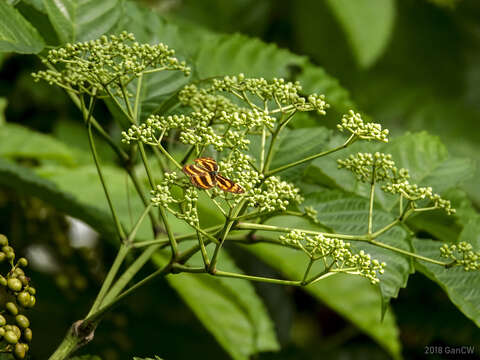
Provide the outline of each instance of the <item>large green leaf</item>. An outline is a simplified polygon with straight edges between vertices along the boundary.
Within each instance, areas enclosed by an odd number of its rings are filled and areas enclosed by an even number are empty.
[[[98,231],[111,238],[115,238],[115,230],[109,214],[99,209],[95,206],[97,202],[91,204],[87,204],[69,192],[62,191],[54,182],[47,180],[37,175],[29,169],[15,164],[0,158],[0,184],[14,190],[18,193],[24,195],[34,196],[50,204],[59,210],[71,216],[84,221]],[[84,186],[89,184],[81,184]]]
[[[18,10],[11,6],[5,1],[0,1],[0,52],[14,52],[26,54],[39,53],[44,47],[44,41],[36,29],[20,14]]]
[[[340,23],[346,35],[354,54],[358,64],[364,67],[369,67],[381,56],[385,49],[391,36],[393,29],[395,14],[395,0],[327,0],[327,3],[330,7],[334,15]]]
[[[270,168],[272,170],[316,154],[326,149],[326,145],[331,134],[330,130],[320,127],[314,128],[303,128],[291,130],[287,129],[278,142],[276,151],[272,162]],[[290,180],[295,179],[302,175],[302,174],[310,162],[306,162],[281,172],[277,174],[282,177]]]
[[[378,289],[363,279],[353,276],[339,274],[323,280],[313,285],[306,287],[305,290],[337,312],[357,327],[363,332],[371,337],[391,354],[393,358],[397,359],[401,357],[400,352],[401,346],[398,338],[399,334],[392,311],[388,311],[381,322],[381,300],[378,294]],[[268,244],[259,244],[252,246],[245,247],[281,273],[291,279],[301,279],[308,263],[304,254],[290,249]]]
[[[69,148],[63,143],[52,137],[16,124],[6,123],[0,127],[0,157],[13,159],[22,158],[43,160],[48,159],[55,160],[64,165],[74,165],[76,162]]]
[[[465,272],[462,267],[457,267],[446,269],[440,266],[420,261],[416,261],[416,268],[421,272],[439,285],[447,294],[454,305],[480,328],[480,271]],[[417,252],[425,256],[442,261],[446,261],[439,256],[441,243],[437,241],[422,239],[414,239],[413,244]],[[460,241],[466,241],[472,244],[478,252],[480,249],[480,221],[478,220],[468,224],[461,234]]]
[[[303,206],[312,206],[318,213],[317,217],[321,224],[338,233],[364,235],[367,231],[368,223],[369,203],[367,199],[338,191],[325,191],[321,192],[308,194]],[[386,304],[393,297],[397,297],[400,289],[406,286],[409,275],[414,272],[412,260],[405,256],[382,248],[361,242],[353,241],[352,246],[356,250],[363,249],[374,258],[387,264],[384,274],[379,276],[380,280],[379,284],[383,298]],[[400,227],[394,227],[376,239],[378,241],[408,251],[412,250],[410,242],[404,229]],[[394,216],[374,206],[373,219],[373,231],[377,231],[390,223],[394,220]]]
[[[217,340],[232,357],[239,360],[246,359],[259,352],[279,350],[279,346],[272,323],[266,309],[251,283],[245,280],[216,278],[203,274],[184,274],[171,275],[166,278],[193,311],[205,327],[214,335]],[[220,255],[218,267],[226,271],[242,273],[225,252]],[[160,266],[164,265],[169,257],[159,254],[154,256],[154,261]],[[199,267],[202,263],[201,256],[197,254],[188,264]],[[213,246],[208,247],[210,257],[213,252]]]
[[[123,11],[122,0],[105,0],[101,1],[91,0],[43,0],[49,18],[56,31],[61,43],[84,41],[95,39],[112,30],[120,18]]]
[[[5,121],[6,121],[5,116],[5,110],[7,106],[7,99],[3,97],[0,97],[0,126],[4,125]],[[0,61],[1,63],[1,59]]]

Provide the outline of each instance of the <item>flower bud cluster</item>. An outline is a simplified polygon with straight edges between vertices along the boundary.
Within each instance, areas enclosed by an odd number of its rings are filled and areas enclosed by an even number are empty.
[[[293,231],[279,238],[283,243],[297,247],[303,251],[311,258],[317,259],[324,258],[325,260],[329,257],[332,261],[329,271],[344,272],[352,274],[356,274],[369,279],[373,285],[379,282],[378,274],[382,274],[386,265],[383,261],[381,264],[378,260],[373,259],[362,250],[358,254],[352,251],[350,243],[347,243],[340,239],[326,237],[320,234],[313,236],[309,236],[299,231]]]
[[[36,290],[30,284],[30,280],[25,274],[23,268],[28,267],[28,262],[26,258],[20,258],[15,264],[15,250],[9,245],[8,240],[4,235],[0,235],[0,262],[5,262],[9,265],[10,269],[6,275],[0,275],[0,306],[2,310],[0,316],[0,351],[12,353],[16,359],[24,359],[29,349],[28,343],[31,342],[33,333],[30,327],[30,320],[24,313],[25,309],[33,307],[36,302],[35,294]]]
[[[369,153],[359,153],[350,155],[347,159],[339,159],[337,162],[339,168],[344,168],[353,172],[359,181],[364,182],[371,182],[373,174],[375,174],[375,181],[378,182],[392,179],[396,170],[395,164],[390,154],[385,154],[377,152],[375,154]]]
[[[441,246],[440,251],[441,257],[450,259],[454,261],[456,265],[462,266],[465,271],[469,271],[480,270],[480,251],[474,251],[472,245],[466,242],[462,241],[457,244],[445,244]]]
[[[431,201],[436,208],[442,209],[449,215],[453,214],[457,211],[451,207],[451,202],[448,200],[442,198],[439,194],[433,193],[433,189],[430,187],[421,187],[416,184],[410,184],[408,180],[404,180],[403,182],[397,183],[387,184],[382,186],[382,190],[389,193],[395,194],[399,194],[405,198],[414,201],[418,200],[427,199]]]
[[[100,90],[104,87],[110,85],[117,89],[116,80],[125,82],[147,70],[177,70],[183,72],[187,77],[191,69],[174,57],[174,51],[161,43],[156,45],[142,44],[136,43],[134,35],[123,31],[120,35],[103,36],[96,40],[71,44],[67,44],[62,48],[50,50],[44,62],[48,64],[59,65],[59,70],[50,70],[42,71],[32,74],[36,81],[43,79],[50,84],[54,84],[81,92],[88,91],[93,88]]]
[[[355,113],[352,109],[347,114],[343,115],[341,122],[342,123],[337,125],[337,127],[341,132],[347,131],[361,139],[368,140],[375,140],[383,142],[388,142],[389,129],[382,129],[381,125],[377,123],[365,123],[361,117],[360,113]]]
[[[126,131],[122,131],[122,142],[129,144],[133,141],[140,141],[146,144],[158,144],[161,139],[162,134],[167,136],[169,129],[179,128],[183,129],[192,126],[194,120],[188,116],[182,115],[163,116],[153,115],[146,120],[146,122],[139,125],[133,125]]]
[[[273,176],[266,179],[261,187],[252,189],[250,192],[246,194],[245,198],[248,202],[249,206],[259,208],[260,212],[281,210],[285,211],[290,204],[293,203],[300,204],[303,200],[302,196],[300,196],[300,190],[290,183],[281,180],[277,177]]]
[[[447,212],[449,215],[455,213],[455,209],[452,208],[449,200],[443,199],[439,194],[433,193],[432,187],[421,187],[415,184],[410,184],[408,170],[403,168],[399,169],[396,167],[391,155],[377,152],[375,154],[367,153],[358,153],[354,155],[350,155],[347,159],[342,159],[338,160],[338,167],[347,169],[354,173],[358,180],[364,182],[371,182],[374,174],[376,182],[386,182],[381,189],[385,192],[393,194],[398,194],[407,199],[413,201],[427,199],[433,202],[434,206]]]
[[[164,177],[160,183],[156,185],[155,189],[151,191],[152,196],[151,201],[153,206],[157,206],[168,207],[170,204],[178,202],[174,198],[171,192],[171,187],[175,182],[177,178],[177,174],[175,172],[167,173],[164,173]]]
[[[279,107],[279,109],[283,111],[285,107],[290,106],[294,109],[301,111],[316,111],[320,114],[325,115],[325,109],[329,107],[325,100],[324,95],[312,94],[306,98],[300,95],[302,89],[299,82],[292,83],[280,78],[275,78],[270,82],[263,78],[246,78],[242,73],[237,76],[227,76],[222,79],[214,79],[212,88],[213,90],[222,91],[244,96],[249,93],[257,97],[262,101],[275,101]]]
[[[182,211],[180,214],[177,214],[177,217],[184,220],[191,225],[199,225],[199,217],[197,207],[198,197],[198,193],[195,187],[191,186],[185,190],[184,199],[181,207]]]
[[[306,206],[304,209],[305,216],[309,219],[315,223],[319,223],[317,215],[318,215],[318,212],[311,206]]]

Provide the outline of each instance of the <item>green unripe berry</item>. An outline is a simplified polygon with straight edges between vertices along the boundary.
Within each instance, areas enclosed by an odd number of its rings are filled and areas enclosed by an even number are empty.
[[[18,313],[18,309],[16,305],[12,302],[8,302],[5,304],[5,308],[13,315],[17,315]]]
[[[13,260],[15,258],[15,254],[13,250],[9,252],[5,252],[6,258],[10,260]]]
[[[20,258],[18,261],[18,265],[22,267],[27,267],[28,265],[28,260],[24,257]]]
[[[28,328],[30,324],[29,319],[25,316],[20,314],[16,316],[16,323],[20,326],[18,327],[24,328]]]
[[[3,327],[0,327],[0,338],[4,336],[6,331]]]
[[[7,245],[6,245],[2,247],[2,251],[5,253],[12,252],[14,252],[14,250],[11,246]]]
[[[32,330],[30,328],[26,328],[23,333],[23,335],[24,339],[28,342],[31,342],[33,335]]]
[[[4,246],[8,245],[8,240],[6,236],[2,234],[0,234],[0,246]]]
[[[35,295],[36,293],[36,292],[35,288],[31,287],[30,288],[29,286],[28,291],[31,295]]]
[[[7,286],[7,280],[4,276],[0,275],[0,285],[5,286]]]
[[[23,291],[17,295],[17,299],[18,303],[24,307],[28,307],[30,300],[31,295],[27,292],[25,291]]]
[[[21,291],[21,290],[23,286],[22,282],[19,279],[15,278],[9,278],[7,281],[8,287],[13,291]]]
[[[16,269],[15,267],[14,274],[18,277],[24,275],[25,275],[24,271],[19,267],[17,267]]]
[[[34,307],[34,306],[36,302],[36,298],[34,296],[30,296],[30,301],[28,305],[28,307]]]
[[[8,332],[7,330],[4,336],[5,341],[10,344],[15,344],[18,342],[18,338],[15,333],[14,331],[10,330]]]
[[[6,321],[5,317],[2,315],[0,315],[0,326],[2,326],[6,325],[7,322]]]
[[[20,280],[23,285],[23,286],[27,286],[28,284],[28,278],[24,275],[20,275],[19,277],[18,275],[18,280]]]
[[[17,343],[15,346],[14,351],[14,355],[16,359],[24,359],[26,354],[26,349],[24,345],[25,344]]]
[[[18,326],[14,325],[11,326],[11,331],[13,331],[17,337],[18,338],[20,338],[22,333],[21,332],[20,328]]]
[[[0,262],[3,262],[5,259],[6,258],[6,254],[4,252],[0,252]]]

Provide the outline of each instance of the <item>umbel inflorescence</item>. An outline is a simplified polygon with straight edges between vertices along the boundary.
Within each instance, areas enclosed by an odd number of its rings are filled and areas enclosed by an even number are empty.
[[[329,107],[324,96],[317,94],[305,95],[299,83],[278,79],[248,78],[242,74],[189,84],[179,91],[177,112],[152,114],[142,122],[138,112],[142,77],[160,71],[179,71],[188,76],[190,68],[173,56],[174,52],[164,44],[148,45],[137,43],[131,34],[123,33],[118,36],[103,37],[94,41],[68,45],[63,48],[50,51],[45,61],[50,69],[33,74],[37,78],[58,85],[73,93],[94,98],[111,97],[133,124],[122,132],[122,142],[135,149],[152,148],[152,154],[158,157],[162,172],[151,174],[147,156],[140,151],[151,188],[151,204],[169,212],[185,222],[195,230],[201,243],[203,235],[216,244],[216,255],[230,231],[240,227],[240,221],[247,219],[254,221],[252,231],[273,215],[293,214],[318,222],[316,211],[308,206],[303,212],[298,210],[303,198],[300,189],[293,183],[282,178],[282,171],[343,148],[359,140],[388,142],[389,132],[379,124],[364,121],[359,113],[351,111],[344,115],[337,127],[340,132],[347,133],[348,138],[343,146],[272,169],[273,159],[277,150],[276,143],[283,129],[301,112],[312,112],[323,116]],[[347,238],[370,242],[376,237],[371,224],[376,182],[380,183],[382,190],[400,197],[401,216],[398,223],[417,210],[443,209],[449,214],[454,212],[448,200],[443,199],[430,188],[411,184],[407,169],[398,169],[389,154],[359,153],[338,161],[339,167],[350,170],[360,181],[372,185],[369,219],[367,233]],[[298,229],[294,229],[279,239],[278,243],[301,250],[314,262],[321,259],[327,274],[342,272],[359,275],[377,284],[386,265],[363,252],[353,252],[351,245],[335,233],[310,235]],[[202,210],[205,206],[212,207],[222,214],[225,223],[222,229],[208,234],[202,227]],[[204,172],[189,164],[202,158],[215,165],[214,170]],[[234,192],[214,181],[222,176],[242,190]],[[308,267],[302,285],[316,281],[324,276],[307,280]],[[456,249],[443,249],[444,256],[454,256]],[[205,264],[212,274],[207,255],[203,252]],[[137,93],[133,104],[129,91]],[[185,170],[185,166],[190,166],[190,176]],[[468,268],[477,266],[471,260]],[[208,199],[201,200],[203,191]]]

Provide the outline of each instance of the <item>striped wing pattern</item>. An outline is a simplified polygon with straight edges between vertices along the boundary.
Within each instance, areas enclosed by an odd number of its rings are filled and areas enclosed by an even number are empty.
[[[201,189],[210,189],[216,185],[224,191],[238,194],[244,192],[243,188],[231,180],[224,177],[217,173],[218,169],[218,165],[214,159],[207,157],[194,159],[195,164],[185,165],[182,170],[189,177],[192,184]]]

